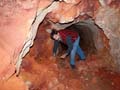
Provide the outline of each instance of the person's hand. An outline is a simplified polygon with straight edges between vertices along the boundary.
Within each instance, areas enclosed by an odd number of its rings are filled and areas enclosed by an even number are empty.
[[[62,59],[63,59],[69,54],[66,53],[61,56],[59,57]]]

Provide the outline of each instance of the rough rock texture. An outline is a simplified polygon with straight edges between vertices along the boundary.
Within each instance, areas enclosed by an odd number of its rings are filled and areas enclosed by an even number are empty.
[[[70,1],[71,3],[60,2],[59,5],[59,7],[55,10],[54,10],[47,16],[51,18],[49,19],[55,22],[66,23],[72,21],[77,17],[80,15],[80,16],[84,16],[86,13],[91,16],[95,16],[94,15],[99,6],[99,1],[97,0],[76,0],[77,2],[76,3],[72,3],[72,1],[76,1],[74,0],[66,0],[64,1],[69,2]]]
[[[120,63],[120,54],[119,56],[120,50],[120,8],[115,9],[117,8],[103,7],[101,7],[98,11],[97,15],[96,13],[96,18],[95,20],[97,25],[102,28],[105,34],[109,40],[109,44],[111,49],[110,48],[111,53],[115,59],[117,64],[118,64],[119,67]]]
[[[93,20],[89,19],[87,20],[82,21],[84,22],[80,22],[76,24],[75,24],[77,29],[79,30],[83,30],[83,33],[80,34],[80,37],[84,37],[82,38],[86,40],[83,41],[85,41],[89,44],[88,45],[93,43],[89,43],[92,42],[88,39],[90,39],[90,35],[92,35],[92,39],[94,43],[95,47],[98,51],[103,49],[104,47],[105,42],[104,44],[102,38],[104,38],[100,36],[100,31],[101,31],[95,24]],[[87,29],[89,30],[84,30],[85,27],[89,28]],[[87,48],[87,45],[86,46]]]
[[[36,1],[32,2],[28,0],[26,1],[19,1],[19,0],[16,2],[13,0],[3,0],[1,1],[0,2],[0,15],[1,19],[0,26],[0,38],[1,36],[0,43],[0,61],[1,59],[0,66],[0,79],[8,78],[9,76],[15,72],[15,65],[18,59],[18,57],[24,44],[26,37],[29,31],[29,29],[35,17],[36,8],[35,10],[36,5],[34,4],[38,3]],[[28,3],[30,4],[27,4]]]
[[[0,81],[0,90],[28,90],[28,87],[23,80],[22,77],[19,77],[19,78],[14,75],[14,76],[9,79],[6,81]]]
[[[39,12],[37,12],[37,15],[35,19],[33,24],[32,24],[29,32],[26,39],[24,47],[22,49],[21,53],[20,53],[18,61],[16,65],[17,74],[19,74],[20,64],[21,66],[22,59],[26,54],[29,50],[29,49],[33,44],[34,39],[36,35],[39,24],[42,22],[46,15],[48,13],[55,9],[58,5],[58,3],[54,2],[56,3],[52,3],[52,5],[47,8],[46,9]]]
[[[0,66],[0,80],[5,79],[11,76],[15,71],[17,68],[17,73],[19,72],[20,64],[21,66],[22,59],[29,50],[29,47],[32,46],[34,38],[35,38],[38,26],[43,20],[46,15],[48,19],[54,22],[66,23],[72,21],[79,16],[79,19],[83,19],[84,21],[86,15],[91,17],[96,23],[99,27],[103,29],[105,34],[110,41],[109,43],[110,47],[111,54],[113,55],[116,61],[116,62],[120,64],[119,58],[120,58],[119,54],[120,52],[120,47],[119,43],[120,39],[120,19],[119,21],[120,15],[120,1],[118,0],[63,0],[59,2],[54,2],[53,4],[53,0],[1,0],[0,3],[0,15],[1,19],[0,26],[0,61],[1,59]]]
[[[119,90],[120,88],[119,84],[120,82],[120,74],[114,71],[112,67],[112,64],[110,55],[108,51],[106,50],[101,51],[93,54],[89,52],[93,49],[90,45],[84,47],[84,51],[86,52],[86,49],[89,53],[87,56],[86,61],[79,61],[79,58],[76,57],[76,69],[74,70],[71,69],[69,63],[69,57],[68,57],[65,59],[60,59],[59,55],[60,56],[63,53],[64,49],[59,51],[63,51],[58,53],[57,57],[53,57],[52,54],[52,41],[49,37],[49,35],[50,34],[46,33],[45,29],[49,28],[49,24],[43,22],[40,26],[38,30],[37,36],[36,36],[34,44],[30,51],[23,60],[20,76],[22,76],[25,82],[28,83],[29,87],[29,90]],[[93,35],[89,32],[91,31],[90,29],[88,30],[84,27],[83,29],[83,27],[79,30],[82,32],[86,32],[88,37]],[[84,46],[85,45],[83,41],[81,39],[81,42]],[[87,47],[90,47],[88,51],[87,48]],[[88,43],[89,41],[92,38],[89,38]],[[96,32],[91,32],[94,34]],[[84,36],[86,34],[84,33],[83,33]],[[91,42],[95,42],[93,41],[91,40]],[[82,36],[81,34],[81,38],[82,38]]]
[[[19,1],[0,1],[1,5],[0,10],[0,16],[2,19],[0,23],[0,38],[1,36],[0,43],[1,43],[0,50],[1,55],[0,56],[1,63],[0,64],[1,67],[0,72],[0,79],[4,79],[7,78],[15,72],[15,68],[16,66],[18,72],[21,63],[21,59],[29,49],[33,42],[32,42],[35,36],[37,29],[37,27],[44,18],[47,13],[51,10],[52,10],[52,8],[48,8],[44,13],[42,9],[47,7],[50,3],[46,3],[44,6],[43,3],[41,0],[39,5],[37,3],[39,2],[36,0],[31,1],[29,0],[25,1],[21,1],[17,0]],[[37,8],[38,6],[42,5],[43,5],[43,7],[44,8],[39,7],[38,17],[37,20],[33,26],[31,26],[33,21],[35,18],[37,12]],[[24,50],[24,54],[23,52]],[[19,62],[18,60],[19,58]]]

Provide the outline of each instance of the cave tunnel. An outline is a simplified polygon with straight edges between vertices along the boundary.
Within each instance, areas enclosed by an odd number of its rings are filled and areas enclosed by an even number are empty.
[[[87,57],[88,54],[97,53],[97,48],[98,50],[98,51],[102,48],[104,48],[104,44],[102,41],[102,38],[100,36],[100,32],[101,30],[93,23],[92,22],[93,28],[91,28],[92,26],[86,24],[88,23],[82,22],[84,23],[83,26],[81,22],[78,23],[74,24],[67,27],[64,29],[74,31],[78,33],[80,37],[80,41],[79,45],[81,46],[84,51]],[[65,48],[66,51],[68,47],[63,43],[61,43],[61,48],[62,46],[61,50],[63,47],[63,53]],[[99,42],[95,41],[95,37],[96,39],[97,37]],[[107,44],[109,43],[104,43],[106,44]],[[107,41],[107,38],[106,39]]]
[[[90,19],[90,20],[79,22],[71,25],[67,27],[64,28],[66,29],[73,30],[77,32],[80,36],[80,45],[83,50],[84,51],[86,56],[86,60],[84,61],[79,61],[79,58],[76,54],[76,64],[77,68],[76,71],[70,69],[69,61],[69,57],[65,58],[64,60],[59,57],[66,51],[67,47],[67,46],[62,43],[61,44],[59,48],[59,52],[57,56],[55,57],[52,56],[53,40],[51,40],[50,35],[51,34],[46,31],[50,28],[50,24],[45,20],[40,24],[37,33],[34,43],[34,44],[30,50],[30,51],[24,58],[22,63],[20,76],[24,77],[25,80],[29,87],[29,90],[45,90],[46,88],[52,90],[66,90],[70,89],[75,90],[84,90],[84,88],[88,90],[88,88],[93,88],[93,90],[95,90],[99,88],[103,90],[108,90],[110,89],[106,86],[112,87],[110,90],[111,90],[115,89],[111,85],[110,83],[106,83],[109,78],[110,73],[114,70],[114,63],[110,54],[109,49],[109,41],[105,35],[101,28],[100,28],[95,24],[93,20]],[[91,85],[92,79],[96,78],[97,79],[102,78],[104,77],[108,77],[105,81],[103,79],[102,84],[103,82],[105,86],[103,88],[102,85],[98,86],[96,82],[95,87]],[[87,82],[90,86],[85,85]],[[115,75],[116,78],[116,74],[114,72],[114,76]],[[99,80],[95,81],[99,83]],[[100,75],[102,74],[100,73],[106,73],[104,74]],[[81,88],[81,82],[82,82],[82,86]],[[84,79],[83,82],[81,80]],[[85,79],[88,79],[89,80],[85,80]],[[71,84],[75,83],[74,84],[74,85]],[[118,83],[117,81],[116,84]]]
[[[120,0],[0,0],[0,19],[1,17],[0,26],[0,90],[120,90],[120,45]],[[50,38],[50,34],[52,27],[58,31],[64,29],[70,30],[74,31],[78,33],[80,37],[80,42],[79,44],[85,54],[86,58],[83,62],[76,53],[75,60],[76,69],[71,69],[70,62],[70,55],[63,59],[59,57],[64,54],[68,48],[65,44],[61,43],[58,50],[56,57],[54,57],[52,52],[53,48],[54,41]]]
[[[90,28],[86,25],[80,25],[74,24],[70,26],[65,29],[69,29],[75,31],[79,34],[80,38],[80,44],[79,42],[80,45],[86,53],[86,55],[89,53],[95,53],[96,51],[96,49],[94,39],[93,34]],[[96,31],[97,31],[97,30],[96,29]]]
[[[76,23],[69,26],[65,28],[67,30],[74,31],[78,33],[80,37],[80,41],[79,45],[81,46],[85,53],[87,57],[88,54],[98,53],[96,52],[105,48],[106,49],[110,47],[105,47],[106,44],[107,46],[108,42],[104,43],[101,36],[99,35],[102,34],[103,34],[104,37],[107,42],[107,39],[103,33],[100,32],[103,30],[99,29],[93,22],[90,26],[88,23],[90,22],[85,23],[87,22],[78,22],[80,23]],[[49,27],[49,24],[45,23],[47,22],[45,21],[43,22],[41,23],[43,24],[40,24],[35,40],[35,45],[33,45],[32,49],[30,49],[34,51],[34,53],[31,51],[31,55],[35,56],[35,58],[42,57],[47,57],[48,59],[49,55],[45,53],[47,53],[47,52],[43,52],[46,51],[46,47],[48,49],[48,54],[49,52],[52,56],[51,52],[52,53],[53,42],[50,43],[50,40],[48,45],[47,41],[49,40],[50,36],[50,34],[45,30]],[[68,47],[63,43],[62,42],[59,48],[60,52],[60,54],[66,51]],[[45,28],[46,26],[47,28]],[[97,37],[97,41],[96,39]],[[42,45],[41,43],[42,41]]]

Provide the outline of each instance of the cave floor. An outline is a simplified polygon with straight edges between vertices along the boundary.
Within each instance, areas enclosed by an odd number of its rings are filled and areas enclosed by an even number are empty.
[[[104,51],[100,51],[102,52],[96,54],[92,54],[88,55],[85,61],[80,61],[76,56],[76,67],[78,67],[74,70],[71,69],[69,65],[69,58],[68,56],[65,60],[61,59],[58,57],[55,58],[51,56],[50,58],[39,58],[35,59],[34,57],[29,54],[24,58],[21,70],[20,77],[21,75],[25,82],[29,87],[29,90],[120,90],[120,73],[118,73],[114,71],[111,59],[109,58],[109,54]]]

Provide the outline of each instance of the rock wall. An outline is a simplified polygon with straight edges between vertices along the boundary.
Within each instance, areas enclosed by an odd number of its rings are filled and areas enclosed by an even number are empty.
[[[119,56],[120,50],[120,8],[115,9],[117,8],[103,7],[101,7],[98,12],[96,16],[96,24],[100,26],[98,27],[101,27],[103,30],[108,39],[109,39],[110,51],[112,55],[115,59],[115,61],[118,65],[119,69],[120,71],[120,67],[119,68],[120,63],[120,54]]]
[[[24,44],[24,42],[26,38],[27,34],[29,31],[29,29],[35,17],[36,9],[35,10],[36,6],[35,4],[38,2],[34,1],[35,2],[25,1],[23,2],[19,0],[17,0],[17,2],[13,0],[1,0],[0,3],[0,15],[1,19],[0,26],[0,58],[1,62],[0,63],[0,79],[4,79],[9,77],[10,76],[15,72],[15,65],[18,59],[18,57]],[[28,3],[30,4],[27,4]]]
[[[0,16],[2,19],[0,25],[0,38],[1,36],[0,43],[0,54],[1,52],[0,58],[1,62],[0,63],[1,68],[0,71],[0,79],[5,79],[9,77],[17,70],[17,74],[19,72],[19,68],[22,61],[22,57],[29,51],[29,47],[32,46],[34,38],[35,38],[36,33],[38,25],[40,24],[48,12],[52,11],[53,7],[58,6],[53,3],[50,8],[47,8],[47,5],[48,7],[51,3],[52,2],[48,0],[44,5],[44,1],[40,1],[34,0],[33,1],[29,0],[24,1],[18,0],[17,1],[11,0],[12,1],[8,0],[5,1],[0,1],[0,6],[1,4],[0,11]],[[34,24],[32,24],[33,22],[34,20]],[[46,8],[48,9],[44,10]],[[43,6],[41,7],[42,4]],[[37,11],[38,9],[38,13]]]
[[[64,23],[72,22],[73,20],[78,18],[79,21],[80,19],[84,20],[86,15],[90,16],[104,31],[108,38],[110,39],[111,53],[117,60],[118,63],[119,61],[120,56],[118,54],[120,51],[119,47],[120,33],[120,22],[119,18],[120,14],[120,8],[119,0],[61,0],[59,1],[47,0],[2,0],[0,2],[0,15],[1,19],[0,26],[0,61],[1,59],[0,66],[1,66],[0,71],[0,79],[4,79],[10,77],[17,69],[17,74],[19,71],[20,65],[22,61],[22,59],[29,50],[29,49],[33,44],[34,39],[39,25],[43,20],[45,17],[53,22],[57,22]],[[112,17],[113,18],[115,19],[113,21]]]

